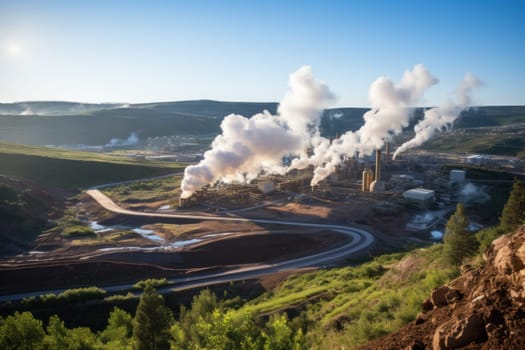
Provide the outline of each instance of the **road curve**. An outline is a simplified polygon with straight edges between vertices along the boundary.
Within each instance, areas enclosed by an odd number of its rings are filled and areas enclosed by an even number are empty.
[[[323,228],[341,233],[351,237],[352,241],[345,245],[312,255],[285,261],[269,265],[259,265],[251,267],[232,270],[226,272],[185,278],[175,279],[172,280],[174,284],[181,284],[200,283],[207,281],[217,280],[219,283],[262,276],[284,270],[310,266],[321,266],[346,257],[366,248],[372,244],[375,239],[373,234],[365,230],[353,227],[337,225],[262,219],[255,219],[235,217],[212,216],[185,214],[161,213],[147,213],[125,209],[119,206],[108,197],[97,189],[90,189],[85,192],[98,202],[101,206],[110,211],[115,213],[135,216],[205,220],[239,222],[250,222],[266,224],[307,227],[319,228]],[[183,287],[179,285],[179,290]]]
[[[322,266],[344,258],[368,247],[375,241],[374,235],[365,230],[353,227],[337,225],[275,220],[214,216],[183,214],[142,212],[125,209],[119,206],[96,188],[85,191],[104,208],[114,213],[133,216],[148,217],[171,218],[239,222],[251,222],[265,224],[321,228],[338,232],[351,237],[352,241],[342,246],[311,255],[272,264],[262,264],[234,269],[223,272],[205,274],[189,277],[168,279],[169,286],[159,288],[158,292],[163,293],[241,280],[252,279],[286,270],[294,269],[311,266]],[[65,290],[57,290],[33,292],[0,296],[0,302],[19,300],[26,297],[31,297],[49,293],[57,294],[63,292]],[[116,292],[127,291],[133,288],[133,284],[124,284],[120,285],[106,286],[102,288],[109,292]]]

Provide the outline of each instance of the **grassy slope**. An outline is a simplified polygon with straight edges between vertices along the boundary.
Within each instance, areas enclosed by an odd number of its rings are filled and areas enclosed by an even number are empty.
[[[68,188],[77,188],[117,181],[155,176],[176,172],[183,169],[183,165],[178,163],[158,162],[147,161],[123,157],[119,157],[87,152],[68,151],[57,149],[4,143],[0,143],[0,163],[2,167],[0,171],[2,175],[28,179],[46,184]]]
[[[289,310],[295,308],[304,309],[303,320],[308,326],[308,339],[316,348],[327,349],[339,348],[341,345],[349,348],[390,332],[413,320],[421,308],[422,301],[428,296],[431,289],[448,281],[458,273],[446,265],[440,258],[442,245],[437,245],[430,248],[417,249],[407,254],[384,255],[360,266],[322,270],[289,278],[275,290],[266,293],[254,300],[248,302],[245,307],[253,308],[257,313],[265,314]]]
[[[146,203],[151,202],[164,201],[176,198],[180,195],[180,184],[182,180],[182,175],[167,178],[148,180],[133,183],[129,184],[125,184],[104,189],[105,193],[118,203],[128,202],[129,203]]]
[[[488,154],[516,156],[521,152],[525,151],[525,124],[520,127],[512,128],[501,128],[496,131],[485,128],[477,129],[471,129],[455,130],[438,135],[433,139],[425,144],[422,148],[429,150],[437,150],[443,152],[462,152]]]

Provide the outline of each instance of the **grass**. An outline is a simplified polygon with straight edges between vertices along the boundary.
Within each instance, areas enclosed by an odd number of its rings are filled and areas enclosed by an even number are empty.
[[[87,227],[83,226],[70,226],[63,229],[63,230],[61,234],[62,236],[70,238],[74,237],[78,238],[79,237],[89,238],[89,237],[93,238],[97,236],[96,235],[95,232],[91,229]]]
[[[499,128],[495,131],[493,127],[489,128],[461,129],[439,134],[434,138],[422,146],[423,149],[439,151],[440,152],[462,152],[488,154],[501,155],[516,156],[525,150],[525,126],[518,125],[512,128]]]
[[[308,326],[308,339],[315,348],[326,349],[338,348],[342,346],[350,348],[390,332],[415,319],[424,299],[428,297],[432,288],[447,282],[457,274],[456,269],[450,267],[441,260],[442,245],[437,245],[429,248],[417,249],[409,253],[401,253],[385,255],[355,267],[345,267],[319,271],[290,277],[275,290],[267,292],[255,299],[247,302],[243,308],[250,308],[261,314],[267,314],[301,306]]]
[[[183,165],[179,163],[158,162],[135,159],[127,157],[120,157],[90,152],[82,152],[70,151],[52,148],[0,143],[0,162],[2,166],[2,174],[64,188],[82,188],[105,183],[144,178],[174,173],[183,169]]]
[[[105,189],[104,192],[114,200],[120,203],[139,203],[163,201],[171,201],[178,197],[180,193],[180,184],[182,180],[182,175],[174,175],[176,176],[158,179],[146,180],[117,186]]]

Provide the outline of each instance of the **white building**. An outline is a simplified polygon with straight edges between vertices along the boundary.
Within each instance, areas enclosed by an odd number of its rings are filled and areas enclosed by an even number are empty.
[[[418,188],[408,190],[403,193],[403,197],[408,205],[414,206],[421,209],[426,209],[430,207],[434,203],[435,199],[435,191],[427,189]]]
[[[465,182],[466,176],[466,172],[462,170],[451,170],[450,173],[450,182],[453,183],[461,183]]]

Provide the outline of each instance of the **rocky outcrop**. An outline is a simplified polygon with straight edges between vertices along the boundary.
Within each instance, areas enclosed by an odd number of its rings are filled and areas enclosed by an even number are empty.
[[[451,349],[482,349],[486,350],[503,349],[525,349],[525,225],[512,234],[503,236],[495,240],[484,254],[485,264],[477,269],[471,269],[447,285],[434,289],[429,298],[423,303],[421,313],[417,316],[415,321],[396,332],[363,346],[362,349],[411,349],[416,344],[418,349],[446,350]]]
[[[445,306],[451,304],[455,302],[461,298],[460,292],[456,289],[452,288],[449,286],[442,286],[438,288],[435,288],[432,292],[430,300],[433,306],[437,308]]]

